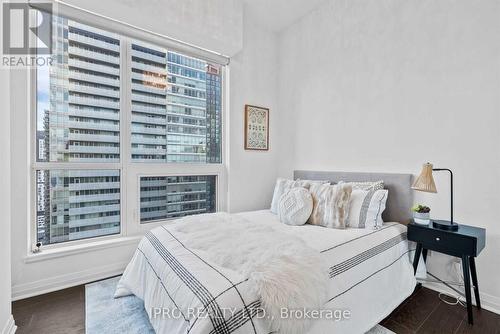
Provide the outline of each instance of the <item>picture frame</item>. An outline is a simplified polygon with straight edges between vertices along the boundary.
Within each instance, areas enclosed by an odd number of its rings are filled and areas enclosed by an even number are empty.
[[[245,107],[245,119],[244,142],[244,146],[245,150],[265,151],[269,151],[269,109],[262,107],[247,104]]]

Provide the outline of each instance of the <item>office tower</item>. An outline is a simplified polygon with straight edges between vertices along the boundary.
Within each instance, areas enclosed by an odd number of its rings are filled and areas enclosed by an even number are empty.
[[[46,154],[38,153],[38,161],[66,163],[115,163],[120,161],[120,36],[53,15],[53,64],[47,69],[38,69],[38,94],[43,91],[48,92],[48,110],[44,111],[43,121],[39,119],[38,130],[46,135],[44,139]],[[37,170],[38,203],[45,206],[43,211],[37,210],[38,240],[44,243],[53,243],[118,233],[120,229],[120,170],[74,169]]]
[[[213,96],[211,105],[208,98],[209,91],[207,69],[211,67],[204,61],[142,43],[132,43],[132,159],[142,161],[158,161],[172,163],[195,163],[220,162],[220,149],[216,150],[217,144],[220,147],[220,130],[213,129],[209,132],[208,120],[209,111],[212,118],[218,117],[220,123],[220,79],[209,81]],[[174,176],[164,177],[141,177],[140,207],[141,213],[141,222],[179,217],[191,214],[210,212],[215,211],[215,177],[207,176]],[[208,143],[212,135],[219,137],[212,140],[212,155],[207,155]],[[216,76],[220,71],[211,75]]]
[[[141,210],[140,218],[141,222],[145,222],[163,219],[170,219],[194,214],[216,212],[216,197],[215,199],[216,180],[216,176],[191,176],[145,177],[141,177],[140,184],[141,198],[141,202],[140,206]]]
[[[221,147],[222,112],[221,87],[221,69],[219,65],[215,65],[207,64],[206,87],[207,91],[206,120],[206,140],[207,162],[212,163],[221,163],[221,158],[222,154]]]

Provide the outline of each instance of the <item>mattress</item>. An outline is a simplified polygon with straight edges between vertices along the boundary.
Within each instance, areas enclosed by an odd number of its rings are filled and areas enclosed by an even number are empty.
[[[266,319],[255,317],[254,309],[258,309],[259,299],[255,294],[250,282],[237,271],[218,266],[209,260],[210,255],[185,246],[190,234],[182,235],[176,232],[175,223],[164,225],[146,233],[118,285],[116,296],[134,294],[143,300],[152,324],[157,332],[172,334],[188,332],[194,334],[217,333],[235,334],[258,333],[267,334],[269,326]],[[329,316],[314,319],[308,333],[312,334],[341,333],[364,333],[379,322],[411,294],[416,284],[409,258],[410,251],[406,237],[406,226],[396,223],[386,223],[378,230],[360,229],[338,230],[315,226],[289,226],[283,224],[268,210],[237,213],[248,224],[257,223],[272,226],[273,233],[287,233],[303,240],[309,246],[319,251],[323,260],[324,272],[328,272],[328,297],[324,305],[324,310],[330,310]],[[217,315],[224,309],[234,309],[236,313],[214,318],[195,317],[182,311],[195,308],[207,310]],[[180,317],[154,317],[153,313],[159,308],[180,311]]]
[[[407,241],[407,226],[398,223],[390,222],[384,223],[383,227],[377,230],[365,229],[353,229],[339,230],[307,225],[301,226],[288,226],[281,223],[276,215],[267,210],[246,212],[237,214],[252,222],[264,222],[278,226],[283,232],[292,234],[304,240],[307,244],[321,252],[328,267],[329,277],[329,296],[324,308],[346,315],[335,319],[317,319],[309,332],[311,334],[340,333],[364,333],[386,317],[413,292],[416,283],[410,258],[413,254]]]

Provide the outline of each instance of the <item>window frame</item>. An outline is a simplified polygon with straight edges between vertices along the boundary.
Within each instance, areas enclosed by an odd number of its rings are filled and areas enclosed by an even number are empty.
[[[120,156],[119,162],[37,162],[37,142],[36,138],[37,120],[37,67],[31,68],[27,71],[29,124],[28,128],[29,162],[29,176],[28,254],[32,253],[37,241],[37,220],[36,203],[37,197],[36,170],[118,170],[120,174],[120,233],[62,242],[41,246],[45,250],[71,247],[79,245],[96,244],[137,236],[152,228],[171,222],[174,219],[157,220],[142,224],[140,222],[140,176],[216,175],[216,210],[221,211],[227,208],[228,179],[227,164],[228,157],[227,142],[228,135],[227,130],[229,99],[228,95],[229,81],[229,60],[225,56],[185,43],[121,22],[65,4],[54,3],[54,15],[63,16],[71,20],[120,35],[120,101],[119,124]],[[132,91],[132,67],[131,46],[134,41],[141,41],[209,62],[221,65],[221,163],[193,163],[145,162],[132,160],[132,101],[131,97]],[[31,12],[29,18],[32,24],[36,22],[36,12]]]

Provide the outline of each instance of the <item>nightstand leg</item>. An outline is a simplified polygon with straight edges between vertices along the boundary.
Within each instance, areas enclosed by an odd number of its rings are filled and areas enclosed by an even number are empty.
[[[422,252],[422,245],[421,243],[417,243],[417,247],[415,253],[414,259],[413,261],[414,273],[415,275],[418,267],[418,265],[419,259]]]
[[[469,324],[473,324],[472,304],[471,301],[470,279],[469,262],[468,256],[462,256],[462,265],[463,269],[464,287],[465,291],[467,306],[468,320]]]
[[[426,263],[428,251],[427,249],[423,249],[422,251],[422,255],[423,257],[424,263]]]
[[[469,256],[470,270],[471,270],[472,282],[474,286],[474,291],[477,309],[481,309],[480,297],[479,292],[477,276],[476,268],[475,263],[475,258],[471,256],[470,258]]]

